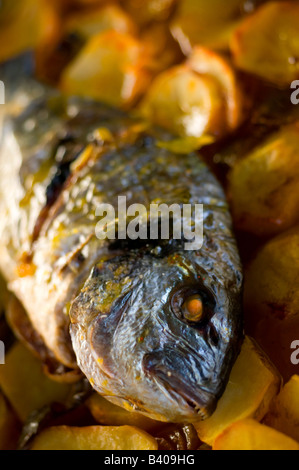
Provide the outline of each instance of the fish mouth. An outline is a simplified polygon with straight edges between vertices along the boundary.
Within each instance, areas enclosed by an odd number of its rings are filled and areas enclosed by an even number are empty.
[[[217,399],[212,393],[208,392],[200,387],[196,388],[191,385],[190,386],[185,383],[181,377],[171,375],[171,376],[158,372],[155,375],[161,384],[163,384],[168,393],[174,397],[178,397],[184,401],[191,413],[196,415],[200,419],[204,420],[211,416],[216,409],[217,403]]]
[[[188,410],[188,414],[193,415],[196,420],[204,420],[210,417],[216,409],[218,400],[216,396],[212,393],[199,386],[189,383],[181,376],[176,372],[166,372],[157,366],[152,366],[144,367],[146,375],[157,383],[160,388],[167,392],[174,401]]]

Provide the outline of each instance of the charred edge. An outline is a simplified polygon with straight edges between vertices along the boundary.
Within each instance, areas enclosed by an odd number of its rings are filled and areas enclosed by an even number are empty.
[[[50,211],[57,201],[58,201],[59,197],[67,185],[71,176],[71,165],[79,156],[84,148],[84,146],[76,144],[74,137],[68,134],[66,137],[59,139],[58,143],[55,145],[54,152],[57,170],[46,189],[46,203],[39,215],[35,224],[32,237],[32,243],[34,243],[39,237],[46,221],[49,217]]]

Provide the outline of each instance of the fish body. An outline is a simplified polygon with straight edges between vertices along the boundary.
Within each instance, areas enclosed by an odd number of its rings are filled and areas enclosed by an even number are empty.
[[[3,117],[0,150],[0,267],[12,291],[26,310],[30,323],[49,354],[60,364],[69,369],[80,369],[99,393],[118,405],[146,414],[153,418],[173,422],[190,422],[206,418],[214,411],[227,383],[231,369],[239,352],[243,336],[241,306],[242,272],[227,202],[221,186],[197,154],[182,155],[168,149],[161,141],[169,138],[160,131],[150,128],[138,119],[106,106],[81,98],[69,98],[32,82],[29,93],[37,99],[28,99],[28,86],[22,97],[2,110]],[[115,208],[116,220],[119,196],[126,196],[127,205],[141,204],[149,210],[151,204],[204,204],[204,235],[202,249],[190,251],[185,249],[185,240],[99,240],[96,234],[97,222],[96,209],[101,204],[108,204]],[[183,307],[189,299],[202,305],[202,314],[197,322],[190,320]]]

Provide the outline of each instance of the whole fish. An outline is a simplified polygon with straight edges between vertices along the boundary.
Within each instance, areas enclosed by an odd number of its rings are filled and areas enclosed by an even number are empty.
[[[27,82],[3,110],[0,153],[0,266],[10,289],[20,301],[28,315],[26,327],[31,326],[30,338],[65,370],[80,369],[98,393],[116,404],[160,420],[175,422],[190,422],[206,418],[213,413],[225,388],[233,365],[238,355],[243,337],[241,306],[242,273],[227,202],[221,186],[197,154],[181,154],[171,150],[162,141],[169,137],[133,117],[127,116],[120,111],[82,98],[67,97],[33,82]],[[204,238],[202,249],[190,251],[185,250],[185,240],[118,240],[99,240],[95,234],[98,221],[96,210],[99,204],[108,203],[117,209],[119,196],[126,196],[128,205],[139,203],[149,209],[151,203],[204,204]],[[21,321],[18,329],[26,328]]]

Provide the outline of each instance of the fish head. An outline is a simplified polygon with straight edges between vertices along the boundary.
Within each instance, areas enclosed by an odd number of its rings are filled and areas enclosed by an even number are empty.
[[[145,255],[134,253],[113,257],[97,264],[77,299],[73,303],[71,311],[71,335],[79,366],[99,393],[114,403],[127,409],[138,411],[155,419],[172,422],[197,421],[209,417],[214,411],[227,383],[232,366],[239,352],[242,327],[240,320],[240,279],[228,288],[222,279],[218,279],[201,267],[201,259],[186,252],[173,253],[163,257],[156,249]]]

